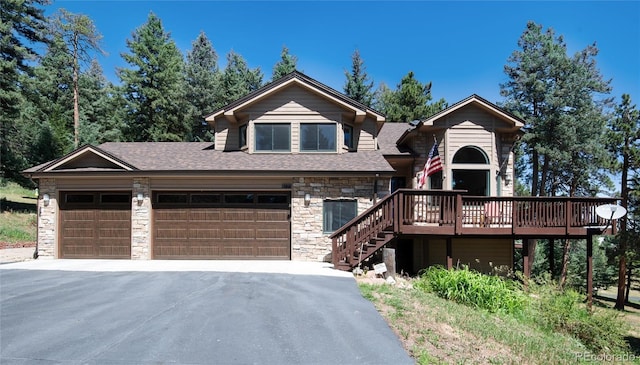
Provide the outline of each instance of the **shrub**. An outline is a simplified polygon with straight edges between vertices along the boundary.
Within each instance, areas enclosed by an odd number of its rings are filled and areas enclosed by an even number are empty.
[[[513,314],[522,312],[526,304],[526,297],[515,282],[495,276],[489,276],[470,270],[466,267],[460,270],[449,270],[439,267],[431,267],[422,273],[414,285],[418,289],[434,293],[443,298],[467,305],[484,309],[492,313],[500,312]]]
[[[537,284],[531,281],[530,290],[534,299],[532,306],[532,317],[537,325],[550,331],[566,333],[578,339],[588,348],[596,353],[613,352],[619,352],[627,349],[625,337],[629,329],[617,312],[597,310],[590,312],[582,302],[584,296],[571,289],[560,290],[552,283]]]

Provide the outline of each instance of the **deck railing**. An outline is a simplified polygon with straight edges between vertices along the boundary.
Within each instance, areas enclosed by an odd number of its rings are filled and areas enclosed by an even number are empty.
[[[466,196],[464,191],[420,190],[400,189],[380,201],[362,214],[352,220],[331,235],[333,250],[333,261],[335,265],[341,264],[351,266],[365,258],[363,254],[370,255],[378,248],[387,243],[389,239],[400,235],[479,236],[487,235],[517,238],[530,237],[586,237],[588,227],[605,227],[608,221],[595,215],[596,207],[603,204],[615,204],[618,199],[612,198],[569,197],[492,197]],[[366,245],[371,245],[373,241],[377,242],[368,253],[362,248]],[[381,235],[388,239],[380,240]]]

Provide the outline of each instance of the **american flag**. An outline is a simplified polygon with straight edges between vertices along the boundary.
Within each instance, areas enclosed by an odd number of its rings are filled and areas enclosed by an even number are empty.
[[[418,188],[421,189],[425,186],[427,177],[428,177],[439,171],[442,171],[442,165],[440,157],[438,151],[438,145],[436,142],[429,153],[427,161],[423,169],[422,174],[419,180]]]

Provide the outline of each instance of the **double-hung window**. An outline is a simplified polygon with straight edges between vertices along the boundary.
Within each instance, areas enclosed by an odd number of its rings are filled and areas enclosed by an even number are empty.
[[[357,202],[354,200],[348,200],[342,199],[340,200],[325,200],[323,206],[323,231],[327,233],[335,231],[357,216]]]
[[[275,124],[265,124],[261,123],[259,124],[255,124],[255,150],[262,152],[270,151],[275,152],[290,152],[290,141],[291,128],[290,124],[281,123]]]
[[[300,150],[307,152],[336,152],[336,123],[302,123],[300,126]]]

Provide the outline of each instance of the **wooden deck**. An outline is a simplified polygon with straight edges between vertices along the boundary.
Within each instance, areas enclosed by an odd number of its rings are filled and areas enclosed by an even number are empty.
[[[522,238],[586,238],[594,232],[599,232],[607,225],[607,221],[597,216],[595,212],[596,207],[603,204],[615,204],[617,200],[613,198],[561,197],[488,197],[466,196],[464,191],[420,190],[401,189],[386,197],[362,214],[346,224],[331,235],[333,246],[333,262],[336,268],[350,270],[363,260],[395,238],[407,235],[415,236],[420,235],[447,237],[478,237],[487,236],[517,239]]]

